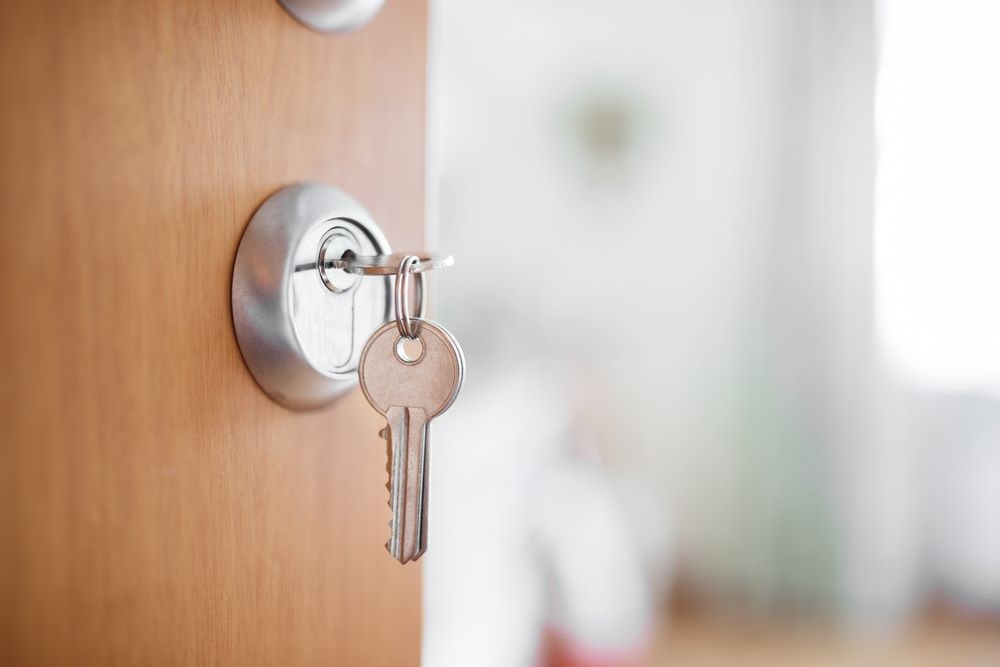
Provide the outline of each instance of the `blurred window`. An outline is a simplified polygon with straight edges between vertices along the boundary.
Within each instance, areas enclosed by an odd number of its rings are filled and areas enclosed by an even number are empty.
[[[877,203],[876,274],[878,289],[877,312],[882,342],[891,364],[907,379],[930,390],[983,390],[1000,395],[1000,71],[1000,3],[963,0],[889,0],[885,6],[885,25],[877,111],[880,157]]]

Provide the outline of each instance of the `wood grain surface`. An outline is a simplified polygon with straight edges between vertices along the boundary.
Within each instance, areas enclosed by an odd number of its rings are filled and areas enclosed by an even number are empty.
[[[342,187],[366,205],[398,248],[420,248],[423,239],[426,9],[423,0],[391,1],[371,24],[355,33],[332,36],[313,33],[292,20],[274,0],[104,0],[100,2],[35,0],[0,7],[0,657],[3,665],[410,665],[419,662],[420,566],[400,567],[386,552],[385,444],[377,435],[380,420],[356,392],[329,409],[301,415],[276,406],[259,390],[243,364],[233,332],[229,300],[232,265],[241,233],[257,206],[278,188],[299,180],[320,180]]]

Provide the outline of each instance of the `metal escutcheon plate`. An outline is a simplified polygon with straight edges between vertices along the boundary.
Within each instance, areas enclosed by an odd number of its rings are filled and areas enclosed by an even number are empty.
[[[321,407],[357,385],[357,365],[368,336],[391,317],[392,293],[389,278],[364,277],[333,270],[322,276],[318,268],[320,253],[341,255],[348,250],[361,256],[390,254],[389,244],[367,211],[348,195],[333,187],[317,183],[301,183],[284,188],[267,199],[256,212],[245,231],[235,258],[232,287],[233,320],[239,345],[248,368],[264,391],[278,403],[297,410]]]

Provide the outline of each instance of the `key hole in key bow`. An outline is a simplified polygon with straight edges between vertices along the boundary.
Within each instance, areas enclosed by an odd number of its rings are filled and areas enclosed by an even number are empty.
[[[395,353],[397,358],[402,362],[406,364],[415,364],[419,362],[423,356],[425,351],[425,346],[419,337],[413,339],[409,339],[404,337],[399,337],[395,345]]]

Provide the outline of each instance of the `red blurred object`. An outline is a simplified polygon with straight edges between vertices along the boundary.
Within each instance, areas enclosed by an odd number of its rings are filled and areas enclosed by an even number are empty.
[[[647,638],[629,647],[613,650],[601,650],[589,647],[565,633],[550,627],[546,632],[542,657],[539,663],[541,667],[639,667],[648,664],[652,648],[652,642]]]

